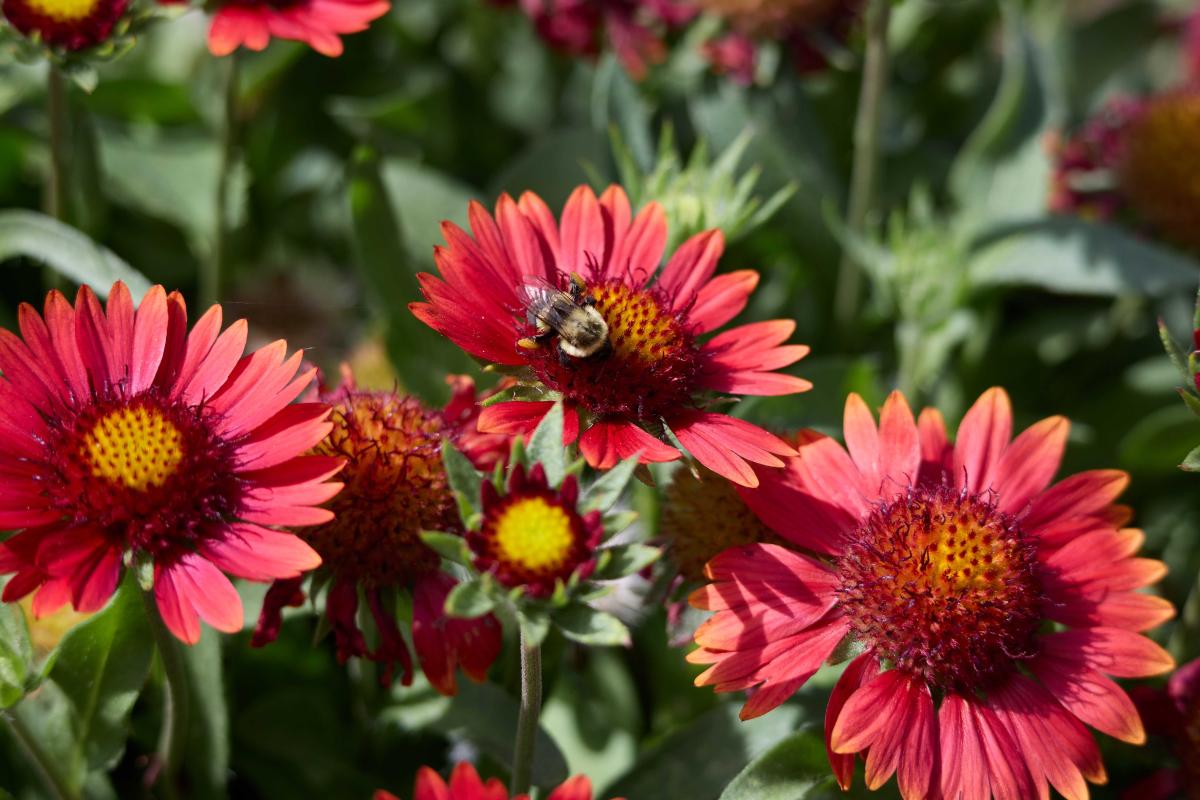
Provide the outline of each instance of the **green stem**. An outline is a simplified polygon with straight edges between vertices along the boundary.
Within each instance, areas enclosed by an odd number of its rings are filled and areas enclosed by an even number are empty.
[[[54,800],[78,800],[79,794],[71,788],[67,780],[59,771],[60,764],[48,756],[32,733],[17,714],[11,711],[0,712],[0,718],[42,780],[49,795]]]
[[[212,251],[201,273],[199,292],[203,308],[220,300],[223,280],[228,266],[230,219],[229,199],[238,152],[240,61],[236,53],[227,57],[223,92],[224,102],[221,122],[220,141],[220,159],[218,167],[218,182],[215,200],[215,226]]]
[[[542,673],[540,645],[530,644],[524,631],[521,631],[521,659],[520,664],[521,686],[520,706],[513,761],[511,793],[515,795],[529,793],[531,786],[532,767],[542,700]]]
[[[854,157],[846,221],[846,227],[851,237],[864,234],[869,215],[874,208],[880,177],[880,145],[883,103],[887,88],[889,67],[888,34],[892,0],[871,0],[866,15],[866,56],[854,131]],[[840,266],[835,304],[836,323],[843,332],[850,330],[856,314],[861,280],[861,266],[851,256],[848,248],[844,248]]]
[[[156,779],[166,797],[173,798],[178,794],[178,776],[182,763],[187,740],[189,705],[187,672],[180,643],[167,628],[161,617],[155,598],[151,592],[143,592],[143,602],[164,673],[165,689],[163,719],[158,748],[158,758],[161,771]]]

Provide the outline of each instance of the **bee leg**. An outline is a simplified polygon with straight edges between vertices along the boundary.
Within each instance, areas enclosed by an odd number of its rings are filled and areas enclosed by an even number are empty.
[[[555,335],[555,331],[551,327],[544,330],[540,330],[532,336],[519,339],[517,343],[518,347],[527,350],[534,350],[541,349]]]
[[[557,350],[557,355],[560,365],[567,369],[573,370],[575,367],[574,359],[566,353],[559,347]]]

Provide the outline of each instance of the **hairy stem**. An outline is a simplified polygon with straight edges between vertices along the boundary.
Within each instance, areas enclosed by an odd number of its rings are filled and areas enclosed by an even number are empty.
[[[854,156],[846,221],[846,227],[852,237],[864,233],[869,215],[875,207],[880,176],[880,140],[883,104],[888,82],[889,56],[887,39],[892,0],[870,0],[866,15],[866,56],[854,131]],[[850,254],[849,248],[843,248],[835,302],[836,323],[843,332],[849,329],[856,313],[860,291],[861,267]]]
[[[71,788],[65,776],[60,773],[61,764],[49,757],[35,737],[16,713],[10,710],[0,712],[0,720],[18,744],[22,752],[42,780],[49,796],[54,800],[77,800],[80,794]]]
[[[153,592],[143,592],[143,599],[149,623],[164,672],[165,690],[163,717],[157,753],[160,771],[156,777],[164,795],[170,799],[178,796],[178,776],[182,763],[187,740],[189,705],[187,672],[180,643],[168,629],[162,619]]]
[[[530,644],[524,631],[521,631],[521,660],[520,664],[521,686],[520,706],[513,761],[511,791],[513,795],[528,793],[531,787],[531,776],[542,697],[542,673],[540,645]]]

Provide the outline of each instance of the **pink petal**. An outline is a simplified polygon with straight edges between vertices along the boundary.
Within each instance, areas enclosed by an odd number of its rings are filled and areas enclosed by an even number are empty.
[[[244,612],[240,597],[228,578],[208,560],[199,554],[189,554],[169,568],[181,603],[190,604],[200,618],[219,631],[229,633],[240,631],[244,622]]]
[[[182,597],[176,584],[176,569],[155,568],[154,592],[159,611],[165,625],[171,633],[186,644],[194,644],[199,641],[200,635],[199,617],[191,604]]]
[[[928,408],[922,411],[918,420],[918,433],[921,445],[921,461],[920,482],[925,483],[939,484],[952,467],[953,457],[953,447],[949,444],[943,417],[938,409]]]
[[[873,652],[869,651],[857,657],[845,670],[839,678],[830,695],[825,714],[824,733],[827,757],[840,787],[843,791],[848,791],[852,784],[854,769],[854,753],[842,754],[834,752],[831,745],[832,731],[848,699],[860,688],[873,680],[879,673],[878,657]]]
[[[182,390],[180,397],[189,404],[199,404],[208,400],[221,388],[241,358],[245,348],[248,332],[248,328],[245,320],[237,320],[218,337],[212,348],[199,365],[191,379]]]
[[[1024,509],[1033,498],[1048,487],[1060,465],[1070,427],[1066,417],[1056,416],[1040,421],[1020,434],[1007,448],[990,475],[991,486],[997,493],[999,510],[1015,515]]]
[[[783,441],[752,424],[721,414],[690,410],[680,412],[666,422],[686,449],[703,465],[741,485],[751,487],[758,486],[758,478],[746,461],[773,467],[784,466],[777,456],[792,456],[796,452]]]
[[[993,388],[985,392],[968,411],[960,424],[956,441],[951,479],[958,485],[963,485],[974,493],[982,492],[990,485],[992,469],[999,460],[1011,437],[1012,427],[1012,416],[1011,403],[1006,392],[1000,388]]]
[[[604,264],[607,254],[605,250],[605,225],[598,200],[590,187],[584,185],[576,188],[569,198],[563,211],[561,225],[561,262],[558,267],[563,273],[584,272],[590,256],[599,264]]]
[[[717,276],[707,283],[699,290],[695,304],[688,311],[687,319],[696,334],[702,334],[716,329],[732,320],[743,310],[759,282],[759,273],[753,270],[740,270]]]
[[[149,388],[158,372],[166,346],[169,324],[166,294],[162,286],[153,286],[145,296],[138,308],[132,334],[130,365],[130,393],[136,395]]]
[[[638,454],[640,463],[656,463],[673,461],[681,457],[681,453],[675,448],[660,441],[636,425],[628,422],[598,420],[582,436],[579,443],[581,453],[592,467],[599,469],[612,469],[618,462]]]
[[[641,209],[628,232],[618,238],[616,249],[608,266],[608,276],[625,278],[627,285],[637,288],[644,286],[656,272],[662,259],[668,232],[665,212],[657,202],[651,202]],[[689,319],[694,319],[693,315],[689,313]]]
[[[262,581],[293,578],[320,566],[322,559],[311,546],[294,534],[278,531],[247,523],[232,523],[223,537],[210,539],[201,544],[200,553],[224,572],[249,580]]]
[[[724,250],[724,234],[719,230],[710,230],[695,235],[682,244],[668,262],[655,284],[672,299],[671,311],[682,311],[697,300],[699,291],[710,279]]]
[[[1173,657],[1150,639],[1127,630],[1101,627],[1057,632],[1042,637],[1043,651],[1047,657],[1071,663],[1081,668],[1087,667],[1115,677],[1130,678],[1148,677],[1169,672],[1176,666]]]
[[[1034,532],[1042,526],[1070,516],[1100,514],[1115,501],[1128,485],[1129,474],[1116,470],[1094,470],[1076,474],[1064,479],[1033,499],[1029,511],[1023,515],[1021,522],[1024,530]]]
[[[134,308],[128,288],[123,282],[117,281],[110,290],[107,307],[108,334],[110,341],[108,349],[109,372],[117,380],[128,378],[130,374],[130,361],[132,353],[134,326]]]
[[[943,797],[964,800],[987,800],[991,797],[988,766],[980,735],[977,729],[974,716],[966,701],[958,695],[950,693],[944,698],[939,710],[938,721],[941,749],[941,793]]]
[[[1069,711],[1085,723],[1113,737],[1132,744],[1142,744],[1145,740],[1145,733],[1136,709],[1127,695],[1112,681],[1099,672],[1074,661],[1042,655],[1028,663],[1031,670],[1054,697]]]

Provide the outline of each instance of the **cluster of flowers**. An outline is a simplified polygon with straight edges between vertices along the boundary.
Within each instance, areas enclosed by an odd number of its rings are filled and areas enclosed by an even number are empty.
[[[1049,201],[1050,210],[1104,220],[1124,217],[1183,247],[1200,251],[1200,183],[1194,177],[1200,175],[1200,154],[1194,144],[1200,137],[1200,10],[1186,19],[1183,39],[1184,77],[1180,85],[1162,93],[1139,97],[1120,96],[1111,99],[1072,136],[1053,135],[1048,145],[1054,164]]]
[[[338,655],[375,660],[385,681],[414,676],[408,640],[432,686],[452,695],[457,668],[481,681],[502,646],[495,606],[516,601],[523,634],[588,606],[599,581],[634,573],[649,564],[645,545],[601,546],[616,514],[609,510],[638,464],[695,459],[677,470],[661,530],[693,607],[712,614],[696,631],[688,660],[708,667],[695,681],[721,692],[748,692],[743,719],[771,712],[827,663],[848,663],[829,699],[824,732],[832,771],[846,788],[860,755],[872,790],[895,776],[903,797],[1045,797],[1050,786],[1072,799],[1106,778],[1099,749],[1086,725],[1125,742],[1143,742],[1143,726],[1133,702],[1113,680],[1167,673],[1173,659],[1143,634],[1172,616],[1171,604],[1142,590],[1163,576],[1163,564],[1136,556],[1143,539],[1118,499],[1129,479],[1117,470],[1086,471],[1055,482],[1069,433],[1064,417],[1044,419],[1015,436],[1009,397],[991,388],[967,411],[953,440],[935,408],[914,415],[903,395],[892,393],[876,419],[861,397],[847,398],[842,443],[810,430],[783,439],[722,412],[721,395],[788,395],[810,389],[808,381],[778,372],[806,355],[787,320],[753,323],[715,333],[744,309],[759,277],[749,269],[715,275],[724,244],[719,230],[700,233],[667,257],[665,215],[654,202],[635,212],[618,186],[597,196],[587,187],[576,190],[558,218],[537,196],[501,197],[493,214],[473,203],[469,232],[447,222],[436,260],[441,276],[423,275],[415,315],[480,359],[510,373],[482,402],[469,380],[454,377],[451,403],[435,410],[399,393],[359,390],[348,375],[337,390],[312,390],[313,373],[279,341],[245,356],[246,324],[225,327],[216,306],[188,329],[183,299],[156,286],[136,308],[124,285],[113,286],[105,309],[87,287],[73,303],[52,291],[43,313],[21,306],[18,335],[0,330],[0,522],[20,532],[0,545],[6,602],[34,592],[34,611],[96,610],[112,595],[126,567],[150,575],[162,620],[185,643],[198,640],[201,620],[223,632],[242,628],[242,603],[228,576],[273,583],[254,640],[262,646],[280,634],[282,608],[322,592]],[[531,310],[529,287],[550,284],[606,326],[606,347],[595,356],[571,356],[568,337]],[[503,790],[460,766],[448,786],[429,770],[418,778],[417,797],[504,797]],[[547,436],[558,453],[571,442],[602,477],[581,489],[581,464],[531,463],[526,453],[545,452]],[[581,777],[557,789],[558,800],[590,798]],[[397,609],[412,607],[408,637]],[[461,580],[442,569],[457,561]]]

